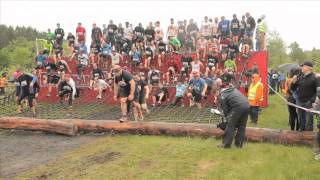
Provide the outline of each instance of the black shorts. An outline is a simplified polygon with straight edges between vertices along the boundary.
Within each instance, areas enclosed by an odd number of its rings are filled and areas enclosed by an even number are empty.
[[[119,95],[117,96],[121,98],[128,97],[130,95],[130,91],[123,89],[120,88],[118,91],[117,95]]]
[[[192,96],[194,99],[194,101],[198,103],[201,102],[202,98],[202,95],[198,93],[193,90],[192,92]]]
[[[51,84],[57,84],[59,82],[60,78],[60,76],[54,75],[48,75],[48,79],[47,82]]]
[[[73,41],[69,41],[68,44],[69,47],[74,47],[75,42]]]
[[[18,101],[18,105],[21,105],[21,102],[25,99],[29,100],[28,101],[29,106],[30,108],[33,107],[33,99],[35,99],[35,94],[30,94],[29,92],[23,91],[22,92],[19,96]]]
[[[21,88],[21,86],[16,86],[15,96],[20,96]]]
[[[145,99],[144,95],[138,94],[140,93],[135,93],[134,97],[134,101],[139,103],[140,104],[144,104],[145,103]]]

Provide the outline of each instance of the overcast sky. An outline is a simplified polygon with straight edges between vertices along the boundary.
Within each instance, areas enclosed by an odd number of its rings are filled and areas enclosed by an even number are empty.
[[[88,1],[84,0],[54,1],[38,0],[34,1],[0,0],[0,23],[14,26],[18,25],[31,26],[44,31],[48,28],[54,29],[57,22],[59,22],[66,32],[75,32],[76,25],[79,21],[86,27],[87,31],[91,29],[93,21],[101,27],[103,23],[108,23],[109,19],[113,19],[117,25],[120,21],[123,25],[125,21],[131,21],[135,26],[138,22],[142,22],[144,26],[150,21],[160,20],[162,26],[165,31],[171,17],[180,20],[194,18],[200,24],[205,14],[211,18],[224,15],[226,18],[231,19],[233,13],[236,13],[239,17],[246,12],[250,12],[256,19],[265,13],[269,30],[275,30],[280,33],[281,37],[286,41],[287,45],[294,41],[298,42],[303,49],[311,50],[313,47],[320,48],[319,26],[317,22],[320,16],[320,2],[314,1],[237,1],[150,1]]]

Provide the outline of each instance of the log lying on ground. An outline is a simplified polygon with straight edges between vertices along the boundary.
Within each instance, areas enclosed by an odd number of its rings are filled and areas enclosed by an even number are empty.
[[[63,121],[51,120],[37,119],[21,117],[1,117],[0,120],[0,128],[5,129],[29,130],[36,131],[42,131],[51,133],[55,133],[65,135],[72,136],[76,134],[77,134],[78,130],[76,126],[72,123]]]
[[[103,132],[126,133],[134,134],[153,135],[160,135],[183,136],[192,136],[211,137],[215,137],[219,138],[223,135],[223,131],[216,127],[216,125],[210,124],[180,123],[149,122],[136,122],[120,123],[117,121],[93,120],[65,120],[68,122],[72,122],[78,127],[79,131],[90,132]],[[283,130],[276,129],[258,128],[247,128],[246,133],[246,137],[247,141],[256,142],[268,142],[286,144],[313,145],[315,141],[316,133],[314,132],[298,132]]]
[[[187,136],[215,137],[220,138],[224,132],[212,124],[180,123],[150,122],[135,122],[119,123],[118,121],[100,120],[46,120],[27,118],[14,118],[4,117],[0,119],[0,128],[13,129],[33,130],[37,130],[56,133],[70,135],[74,135],[77,131],[88,132],[126,133],[130,134],[153,135]],[[297,132],[282,130],[262,128],[247,128],[246,135],[246,140],[253,142],[268,142],[286,144],[290,144],[311,145],[315,143],[316,132]]]

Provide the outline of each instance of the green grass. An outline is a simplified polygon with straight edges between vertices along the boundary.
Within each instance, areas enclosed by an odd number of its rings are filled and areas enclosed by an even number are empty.
[[[296,147],[270,144],[250,143],[246,144],[242,150],[233,148],[229,150],[220,149],[215,147],[221,142],[211,138],[207,139],[183,137],[129,136],[125,136],[102,137],[94,141],[75,150],[66,153],[60,158],[45,165],[38,166],[23,174],[18,174],[18,179],[37,179],[41,178],[46,179],[229,179],[312,179],[320,179],[319,169],[320,163],[313,160],[313,154],[311,148],[303,147]]]
[[[260,114],[259,115],[258,123],[258,127],[270,128],[283,129],[290,129],[289,125],[288,124],[288,113],[287,106],[283,100],[279,97],[277,95],[273,95],[268,97],[268,106],[267,108],[263,108]]]

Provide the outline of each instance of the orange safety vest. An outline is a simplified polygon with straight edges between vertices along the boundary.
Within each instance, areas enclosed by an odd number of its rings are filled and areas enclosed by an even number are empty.
[[[257,82],[255,85],[251,84],[249,88],[248,95],[248,100],[251,101],[255,101],[256,99],[256,92],[258,87],[261,86],[262,86],[263,89],[263,84],[261,82]],[[260,99],[260,102],[264,101],[263,100],[263,94]]]
[[[0,78],[0,87],[6,87],[7,83],[7,79],[4,77],[2,78]]]

